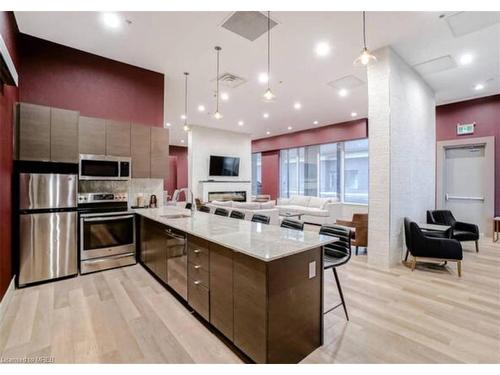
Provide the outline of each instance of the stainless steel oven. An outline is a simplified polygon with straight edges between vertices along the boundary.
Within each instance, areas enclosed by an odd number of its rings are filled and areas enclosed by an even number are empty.
[[[131,157],[120,157],[104,155],[100,155],[80,154],[79,161],[79,180],[130,180],[131,174]]]
[[[136,263],[136,237],[135,214],[127,211],[126,194],[97,193],[95,194],[80,194],[78,198],[79,206],[80,271],[82,274]]]
[[[119,214],[115,213],[101,214],[81,214],[80,219],[80,259],[84,260],[113,255],[135,252],[135,214]]]

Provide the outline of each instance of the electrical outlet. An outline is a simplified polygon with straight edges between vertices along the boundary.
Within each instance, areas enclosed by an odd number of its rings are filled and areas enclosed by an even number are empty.
[[[314,278],[316,275],[316,261],[313,261],[309,263],[309,279]]]

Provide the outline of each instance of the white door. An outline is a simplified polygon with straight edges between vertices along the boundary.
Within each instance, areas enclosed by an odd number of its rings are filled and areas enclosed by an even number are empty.
[[[469,146],[448,148],[445,150],[444,191],[444,208],[450,210],[458,221],[473,223],[479,225],[481,233],[487,229],[488,211],[485,202],[485,173],[493,173],[493,171],[485,171],[486,164],[485,153],[485,145]]]

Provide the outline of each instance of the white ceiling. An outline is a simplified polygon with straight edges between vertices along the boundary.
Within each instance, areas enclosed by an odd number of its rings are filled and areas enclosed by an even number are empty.
[[[357,118],[367,116],[367,88],[365,84],[350,91],[348,96],[343,98],[327,83],[352,74],[366,83],[366,69],[351,65],[361,48],[361,12],[273,12],[270,17],[279,23],[272,31],[272,49],[271,86],[278,99],[273,103],[265,103],[260,99],[266,87],[257,81],[258,73],[266,71],[266,35],[251,42],[225,29],[220,26],[233,12],[123,12],[118,14],[132,24],[124,22],[121,30],[110,30],[102,26],[99,12],[15,12],[16,18],[21,32],[120,61],[164,73],[166,89],[165,102],[165,120],[171,124],[171,144],[180,144],[181,139],[186,139],[180,117],[184,110],[184,71],[189,72],[189,123],[194,124],[250,133],[254,139],[282,133],[350,120],[352,111],[357,112]],[[491,12],[465,12],[455,19],[459,25],[479,25],[480,30],[456,37],[448,25],[450,20],[457,13],[446,13],[442,19],[437,12],[368,12],[367,18],[368,47],[373,50],[389,45],[411,65],[449,55],[458,65],[448,70],[424,75],[424,79],[435,89],[438,103],[446,103],[476,97],[500,93],[500,22],[500,12],[496,13],[492,22]],[[224,119],[217,121],[210,115],[215,109],[215,45],[221,45],[221,72],[229,72],[246,79],[247,83],[227,91],[231,98],[220,106]],[[333,49],[327,57],[318,58],[313,50],[317,41],[327,41]],[[459,59],[464,52],[474,55],[474,61],[466,66],[460,66]],[[486,81],[485,90],[475,92],[474,84]],[[201,113],[196,109],[200,103],[206,106],[206,113]],[[292,106],[297,100],[303,105],[298,112]],[[268,120],[261,117],[264,112],[270,113]],[[244,121],[244,126],[237,126],[240,120]]]

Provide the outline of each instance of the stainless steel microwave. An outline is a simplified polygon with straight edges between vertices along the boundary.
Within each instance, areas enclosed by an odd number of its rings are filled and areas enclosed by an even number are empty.
[[[104,155],[80,154],[79,161],[79,180],[129,180],[131,176],[131,157],[120,157]]]

